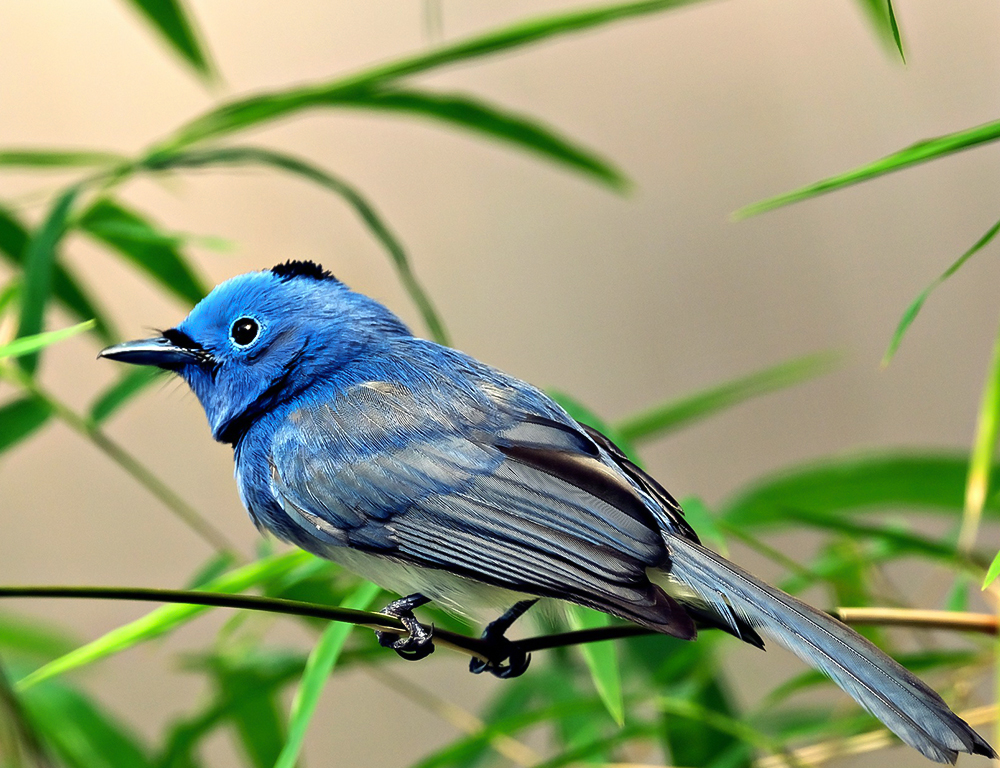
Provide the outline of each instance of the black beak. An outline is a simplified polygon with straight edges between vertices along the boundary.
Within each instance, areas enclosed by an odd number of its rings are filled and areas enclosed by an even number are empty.
[[[106,348],[100,352],[99,357],[137,365],[151,365],[170,370],[175,370],[189,364],[206,362],[212,357],[205,350],[185,337],[179,340],[167,338],[167,335],[180,335],[176,332],[166,332],[163,336],[125,342]]]

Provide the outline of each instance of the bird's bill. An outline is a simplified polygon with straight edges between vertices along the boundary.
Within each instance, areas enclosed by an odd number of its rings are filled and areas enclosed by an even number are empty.
[[[100,352],[99,357],[137,365],[150,365],[168,369],[176,369],[188,364],[200,362],[200,350],[180,346],[164,336],[145,339],[129,341],[108,347]]]

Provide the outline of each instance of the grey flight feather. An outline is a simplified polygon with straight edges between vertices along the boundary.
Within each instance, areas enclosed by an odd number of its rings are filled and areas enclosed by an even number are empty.
[[[959,750],[992,756],[993,750],[974,730],[950,710],[942,698],[915,676],[867,640],[840,622],[793,597],[764,583],[714,552],[681,537],[667,533],[664,537],[673,562],[670,579],[693,591],[723,616],[730,608],[808,663],[822,670],[905,742],[934,761],[955,763]]]

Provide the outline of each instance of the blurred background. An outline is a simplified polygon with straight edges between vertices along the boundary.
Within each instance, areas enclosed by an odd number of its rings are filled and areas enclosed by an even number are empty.
[[[900,0],[895,8],[906,45],[906,64],[877,38],[856,1],[732,0],[707,3],[626,21],[417,77],[417,84],[441,92],[465,92],[533,117],[614,163],[632,182],[623,195],[540,158],[424,119],[346,110],[315,112],[255,130],[246,140],[305,157],[349,180],[368,196],[406,247],[416,273],[441,312],[456,347],[540,386],[564,390],[609,421],[802,354],[834,349],[844,355],[837,371],[800,386],[761,398],[643,448],[647,469],[677,496],[700,496],[711,508],[754,477],[831,453],[902,446],[968,449],[997,324],[996,254],[986,250],[932,296],[888,369],[878,365],[901,314],[917,293],[983,234],[999,216],[1000,160],[995,149],[976,150],[737,223],[730,215],[739,207],[873,160],[918,140],[996,119],[1000,89],[1000,8],[989,0],[970,0],[957,9],[932,0]],[[187,2],[221,76],[208,86],[177,61],[129,6],[112,0],[0,3],[0,147],[98,148],[135,154],[226,97],[327,79],[538,14],[576,7],[569,2],[210,2]],[[0,460],[0,582],[11,584],[94,584],[179,587],[211,553],[134,480],[56,422]],[[341,201],[293,178],[263,171],[215,171],[133,180],[120,195],[168,231],[220,238],[230,245],[221,251],[195,239],[186,249],[207,284],[289,259],[317,260],[354,288],[382,300],[421,334],[427,332],[379,244]],[[259,541],[235,493],[230,448],[212,442],[198,403],[180,384],[166,379],[113,417],[106,428],[249,554]],[[454,729],[358,670],[331,680],[305,748],[312,765],[403,766],[453,735]],[[79,677],[140,732],[152,733],[204,693],[201,678],[177,673],[175,653],[210,639],[223,619],[213,615],[158,643],[114,657]],[[189,310],[84,238],[70,234],[62,257],[94,290],[127,339],[176,324]],[[46,356],[41,378],[60,398],[82,409],[122,371],[95,358],[100,342],[79,336]],[[462,657],[444,652],[399,672],[473,710],[500,682],[469,676]],[[147,610],[132,604],[39,601],[15,609],[56,620],[87,640]],[[51,195],[73,176],[11,170],[0,175],[0,198],[37,224]],[[751,699],[761,680],[801,669],[788,656],[733,648],[725,663],[739,669],[738,695]],[[909,579],[916,603],[936,606],[951,583],[924,570]],[[211,765],[239,764],[222,734],[210,744]],[[736,546],[736,558],[767,575],[775,566]],[[308,648],[307,635],[279,626],[278,635]],[[57,310],[47,316],[50,329],[72,322]]]

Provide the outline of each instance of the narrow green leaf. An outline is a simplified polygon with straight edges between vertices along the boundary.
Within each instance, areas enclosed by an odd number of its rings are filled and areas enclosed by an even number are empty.
[[[599,714],[603,708],[603,704],[597,696],[591,699],[582,699],[572,702],[565,702],[520,712],[498,720],[487,721],[483,728],[471,734],[462,736],[423,759],[413,764],[412,768],[442,768],[460,763],[493,739],[502,736],[509,736],[537,725],[554,723],[568,715],[587,713]]]
[[[49,150],[44,149],[23,148],[17,149],[0,150],[0,166],[31,168],[76,168],[108,165],[128,161],[125,156],[115,153],[100,151]]]
[[[983,591],[994,581],[1000,576],[1000,551],[994,558],[989,568],[983,583]]]
[[[520,22],[505,28],[366,70],[354,75],[289,91],[270,92],[232,101],[209,111],[185,125],[159,149],[174,150],[214,136],[226,135],[321,104],[328,104],[331,98],[385,85],[400,78],[444,66],[510,50],[557,36],[601,26],[615,21],[685,6],[697,0],[645,0],[547,16]]]
[[[1000,430],[1000,328],[998,328],[992,352],[987,378],[982,391],[974,441],[971,453],[965,491],[965,499],[961,528],[958,540],[958,548],[961,552],[971,553],[975,546],[983,510],[993,474],[993,466]]]
[[[117,336],[111,322],[69,269],[59,263],[57,259],[53,269],[51,291],[61,304],[79,319],[93,318],[96,322],[95,330],[105,342],[109,343]],[[0,205],[0,254],[17,267],[23,267],[29,235],[27,228],[20,222],[12,212]]]
[[[629,183],[622,173],[592,151],[575,145],[551,129],[530,118],[501,110],[497,107],[464,95],[450,94],[446,95],[412,90],[391,89],[367,91],[335,100],[334,104],[340,106],[422,115],[473,131],[483,133],[492,138],[508,142],[587,175],[618,190],[625,190]]]
[[[740,209],[733,214],[734,218],[741,219],[793,203],[808,199],[879,176],[943,157],[986,143],[1000,139],[1000,120],[919,142],[873,162],[793,191],[757,202]]]
[[[654,726],[647,723],[625,725],[620,728],[612,735],[599,738],[563,751],[539,763],[534,764],[533,768],[562,768],[562,766],[576,766],[596,759],[606,764],[600,756],[608,753],[615,748],[634,740],[644,740],[652,734]]]
[[[343,198],[387,251],[405,289],[417,307],[433,339],[442,344],[448,344],[448,336],[442,320],[426,292],[416,279],[404,248],[372,205],[357,189],[326,171],[296,157],[262,148],[244,147],[228,147],[199,151],[159,155],[147,163],[152,170],[219,165],[261,165],[279,169],[313,182]]]
[[[93,319],[70,327],[54,331],[40,333],[30,336],[19,337],[4,345],[0,345],[0,360],[8,358],[16,358],[35,353],[41,349],[64,340],[93,328],[95,324]]]
[[[214,74],[206,51],[200,42],[195,26],[188,12],[184,9],[181,0],[127,0],[161,36],[166,43],[202,77],[209,78]]]
[[[248,698],[273,702],[286,684],[301,676],[306,657],[270,649],[265,652],[242,651],[236,656],[212,656],[205,660],[198,659],[195,669],[206,669],[218,675],[224,675],[230,684],[219,688],[217,696],[204,708],[174,723],[166,736],[162,750],[154,762],[156,768],[193,768],[197,765],[195,756],[200,743],[218,728],[237,719]]]
[[[157,377],[159,372],[152,368],[138,367],[125,373],[117,382],[101,393],[91,406],[90,411],[90,419],[97,424],[102,423],[123,406],[129,402],[153,382]]]
[[[897,452],[833,457],[787,469],[755,482],[719,506],[719,517],[736,528],[779,524],[785,520],[789,510],[808,511],[820,513],[861,513],[907,509],[943,512],[955,515],[963,508],[963,497],[968,466],[967,457],[956,453],[911,454]],[[998,498],[987,498],[985,510],[995,516],[1000,509]]]
[[[905,63],[905,54],[901,36],[893,5],[891,0],[886,0],[888,14],[892,37],[900,56],[901,60]]]
[[[945,564],[957,566],[956,557],[958,553],[954,544],[941,542],[934,538],[923,536],[895,527],[884,526],[860,523],[851,517],[835,513],[821,512],[811,509],[798,509],[786,507],[784,511],[784,522],[792,521],[820,529],[845,533],[858,542],[873,539],[884,539],[896,545],[899,557],[905,554],[927,557],[943,561]]]
[[[350,624],[336,622],[329,625],[320,638],[309,657],[298,689],[292,704],[288,730],[288,737],[275,764],[275,768],[294,768],[298,760],[307,730],[323,689],[353,628]],[[364,583],[344,602],[343,607],[365,611],[381,592],[381,588],[371,583]]]
[[[17,218],[13,212],[0,205],[0,252],[15,264],[22,264],[29,237],[28,229]]]
[[[6,403],[0,407],[0,454],[22,441],[44,426],[51,414],[50,410],[47,405],[31,397],[26,397]]]
[[[13,308],[16,308],[18,299],[19,301],[21,284],[19,279],[15,278],[10,281],[0,289],[0,318]]]
[[[24,281],[22,285],[20,322],[17,335],[23,337],[37,334],[42,330],[45,310],[50,294],[53,271],[56,259],[56,247],[65,232],[70,211],[80,189],[75,186],[62,193],[56,200],[43,224],[30,238],[25,248],[23,264],[24,270]],[[37,366],[37,353],[21,361],[23,368],[31,374]]]
[[[598,642],[580,645],[579,649],[586,662],[599,695],[610,715],[619,726],[624,726],[624,702],[617,650],[616,645],[612,642]],[[568,621],[572,629],[579,630],[608,626],[611,620],[609,615],[575,605],[567,604],[566,611]]]
[[[236,728],[239,744],[253,768],[273,768],[285,741],[285,732],[281,708],[274,686],[260,685],[267,682],[260,679],[255,669],[232,664],[227,661],[223,666],[213,670],[220,693],[220,699],[235,704],[227,709],[227,718]]]
[[[172,604],[156,609],[137,620],[111,630],[103,636],[56,659],[28,675],[17,683],[19,690],[26,690],[39,683],[74,669],[90,664],[144,642],[163,635],[199,616],[210,609],[205,606],[180,604]],[[203,591],[237,593],[273,579],[312,559],[312,555],[297,551],[274,556],[243,566],[205,584]]]
[[[833,369],[838,358],[829,352],[800,357],[662,405],[628,418],[615,425],[617,432],[627,440],[636,441],[655,438],[680,428],[695,420],[699,420],[750,399],[801,383]]]
[[[184,257],[177,248],[172,237],[163,233],[139,214],[108,198],[99,199],[83,214],[78,223],[79,228],[94,238],[117,251],[157,282],[162,288],[188,303],[195,304],[206,295],[207,290],[200,278],[196,276]]]
[[[4,611],[0,616],[0,648],[5,656],[29,658],[33,660],[45,661],[70,651],[77,644],[61,628],[57,628],[35,617],[28,618]]]
[[[901,59],[905,64],[905,56],[902,42],[891,0],[859,0],[860,5],[871,23],[874,30],[881,41],[889,47],[897,50]]]
[[[54,749],[64,764],[73,768],[151,768],[148,749],[137,734],[90,698],[68,686],[51,682],[20,694],[26,712],[38,731]]]
[[[980,239],[954,262],[935,280],[923,290],[905,311],[898,325],[882,361],[883,367],[888,365],[898,349],[903,337],[932,291],[954,274],[973,256],[993,240],[1000,231],[1000,221],[997,221]]]

